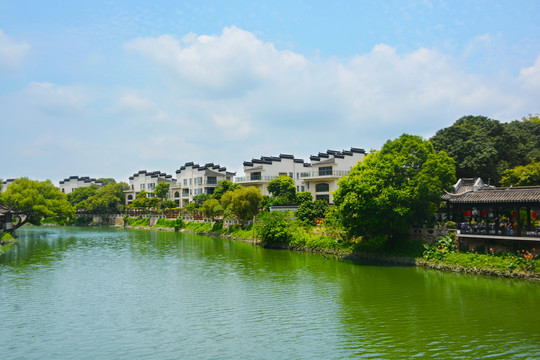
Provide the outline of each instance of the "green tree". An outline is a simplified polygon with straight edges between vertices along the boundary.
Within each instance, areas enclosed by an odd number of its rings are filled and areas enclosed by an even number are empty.
[[[540,162],[533,162],[529,164],[524,166],[518,166],[512,169],[506,170],[502,179],[501,184],[504,186],[536,186],[540,185]]]
[[[441,201],[440,197],[444,189],[450,189],[455,180],[455,162],[444,152],[436,152],[431,143],[418,136],[404,134],[397,139],[386,142],[380,151],[375,151],[365,157],[364,161],[353,167],[349,175],[339,180],[339,187],[334,193],[334,200],[344,227],[351,236],[365,236],[369,238],[383,237],[397,239],[405,237],[411,225],[423,223],[435,214]]]
[[[239,189],[232,191],[226,192],[221,199],[222,209],[226,209],[230,206],[232,212],[241,220],[251,220],[259,211],[262,200],[262,195],[259,188],[251,186],[249,187],[242,187]]]
[[[268,183],[267,189],[272,195],[275,200],[273,204],[280,205],[287,205],[296,203],[296,189],[294,181],[291,177],[285,175],[281,175],[277,178],[272,180]]]
[[[137,194],[136,199],[134,199],[131,205],[131,207],[135,208],[146,209],[157,208],[159,205],[159,199],[154,197],[152,198],[146,196],[148,196],[148,192],[144,190],[141,191],[141,192]]]
[[[221,200],[222,196],[227,192],[236,190],[242,188],[242,186],[238,184],[236,184],[228,180],[223,180],[219,182],[212,195],[212,198],[219,200]]]
[[[305,192],[301,192],[297,193],[296,198],[297,196],[297,203],[300,204],[301,204],[305,202],[313,202],[313,197],[312,193],[308,191],[303,191]]]
[[[109,183],[96,191],[95,194],[87,198],[84,202],[84,207],[89,213],[98,214],[111,214],[121,212],[124,210],[125,198],[123,191],[129,188],[127,184],[122,182],[118,183],[114,182],[109,182]]]
[[[102,184],[102,186],[106,186],[110,184],[116,184],[116,180],[112,178],[98,178],[99,182],[100,180]]]
[[[176,202],[175,202],[171,200],[166,200],[162,202],[160,206],[162,210],[163,209],[169,209],[176,208],[177,206]]]
[[[170,186],[170,184],[165,182],[161,182],[157,184],[155,190],[154,188],[154,193],[157,198],[158,198],[163,202],[167,196],[169,192]]]
[[[315,225],[315,220],[325,218],[325,214],[329,206],[328,202],[324,200],[316,200],[315,202],[311,201],[305,201],[299,204],[298,208],[295,214],[295,217],[302,222],[307,225]]]
[[[53,185],[51,181],[37,181],[26,178],[18,178],[0,196],[0,202],[10,207],[19,211],[24,217],[14,228],[18,228],[26,223],[30,223],[36,225],[40,225],[42,218],[47,217],[60,221],[75,217],[75,213],[74,209],[68,201],[66,195]]]
[[[509,132],[512,137],[511,142],[511,154],[512,156],[508,164],[508,169],[529,164],[531,162],[540,161],[540,121],[538,116],[529,115],[528,117],[505,124]]]
[[[459,119],[451,126],[440,130],[430,139],[436,151],[444,151],[456,161],[456,174],[458,178],[467,178],[480,177],[485,181],[498,184],[505,169],[509,167],[515,157],[512,141],[512,135],[505,126],[498,121],[482,116],[466,116]]]
[[[201,207],[202,212],[204,213],[206,217],[214,219],[217,216],[221,216],[223,212],[223,209],[220,203],[217,199],[209,199],[205,201]]]
[[[74,189],[71,193],[67,194],[67,198],[70,204],[76,208],[77,210],[81,210],[86,208],[85,201],[90,197],[95,195],[98,189],[98,186],[94,184],[86,187],[81,187]]]
[[[212,196],[208,194],[199,194],[193,197],[193,201],[196,205],[197,208],[200,208],[204,203],[206,201],[212,198]]]

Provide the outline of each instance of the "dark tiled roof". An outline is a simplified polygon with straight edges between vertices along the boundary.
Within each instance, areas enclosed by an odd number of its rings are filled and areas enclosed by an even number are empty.
[[[535,187],[521,187],[499,188],[482,188],[476,191],[469,190],[458,194],[446,194],[442,196],[443,200],[447,200],[452,204],[492,203],[494,204],[515,203],[540,203],[540,186]]]

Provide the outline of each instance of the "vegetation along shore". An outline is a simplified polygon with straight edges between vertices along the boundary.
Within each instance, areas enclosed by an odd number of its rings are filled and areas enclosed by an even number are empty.
[[[194,197],[194,201],[181,208],[167,197],[169,185],[161,182],[154,192],[155,197],[149,197],[147,192],[141,191],[130,205],[126,205],[124,193],[128,185],[111,179],[99,179],[103,185],[99,188],[94,185],[78,188],[68,195],[64,194],[49,181],[40,182],[23,178],[14,180],[0,195],[0,204],[13,209],[14,218],[9,231],[7,225],[1,234],[2,246],[8,242],[15,229],[25,224],[90,225],[98,215],[108,223],[126,227],[189,232],[251,242],[266,247],[316,252],[346,259],[366,259],[468,273],[540,280],[540,265],[534,241],[526,243],[514,242],[511,248],[467,246],[458,242],[456,236],[456,224],[443,216],[441,196],[451,190],[459,177],[484,177],[493,185],[516,186],[540,186],[540,118],[532,116],[507,124],[482,117],[469,116],[460,119],[451,127],[441,130],[430,140],[407,134],[386,142],[380,150],[373,150],[346,175],[340,179],[331,204],[324,200],[315,200],[310,192],[298,192],[291,177],[282,175],[268,183],[269,195],[263,196],[259,188],[242,186],[227,180],[220,181],[213,194],[200,194]],[[411,235],[411,228],[424,226],[448,229],[444,236],[428,243]],[[523,217],[534,229],[539,228],[535,210],[521,208],[518,215],[502,213],[507,218]],[[110,222],[109,214],[125,214]],[[475,220],[469,215],[468,221],[472,225]],[[490,157],[482,153],[489,150]],[[277,205],[280,211],[272,211]]]

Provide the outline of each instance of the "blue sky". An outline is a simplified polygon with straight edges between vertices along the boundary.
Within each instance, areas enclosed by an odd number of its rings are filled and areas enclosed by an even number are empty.
[[[540,3],[536,1],[270,1],[54,1],[0,0],[0,133],[1,155],[0,178],[27,177],[55,182],[69,176],[113,177],[123,181],[139,169],[158,170],[171,174],[187,161],[218,163],[240,173],[245,159],[288,153],[308,160],[309,155],[330,149],[339,150],[354,147],[378,150],[385,141],[406,133],[428,137],[465,115],[483,115],[506,122],[540,112]]]

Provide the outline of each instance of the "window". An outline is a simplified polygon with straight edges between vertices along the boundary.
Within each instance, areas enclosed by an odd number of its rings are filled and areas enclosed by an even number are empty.
[[[184,179],[183,182],[184,185],[187,186],[187,179]]]
[[[320,167],[319,170],[319,176],[332,175],[332,167],[328,166],[326,167]]]
[[[329,202],[329,195],[316,195],[316,200],[324,200],[328,202]]]
[[[316,184],[315,189],[316,192],[329,192],[329,184],[327,183],[319,183],[321,184]]]
[[[305,190],[305,188],[303,184],[301,187],[301,192],[304,192]]]
[[[62,190],[63,194],[65,191],[65,189],[63,187]]]
[[[189,184],[192,185],[192,178],[189,179]]]
[[[140,190],[144,190],[145,188],[145,184],[140,184]]]
[[[250,180],[261,180],[261,172],[252,172],[250,175]]]
[[[288,176],[292,178],[293,178],[293,173],[291,172],[289,172]]]
[[[208,176],[207,179],[207,184],[212,185],[216,185],[217,183],[217,177],[213,176]]]
[[[189,194],[192,195],[192,189],[189,189]]]
[[[176,198],[179,198],[180,196],[179,192],[177,190],[174,194],[175,199]]]
[[[299,192],[300,192],[300,186],[296,186],[296,191]]]

